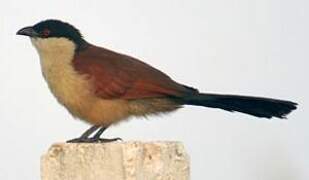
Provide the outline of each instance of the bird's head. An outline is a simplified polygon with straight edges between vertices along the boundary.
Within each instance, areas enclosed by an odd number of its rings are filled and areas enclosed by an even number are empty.
[[[86,41],[84,40],[82,35],[78,29],[68,23],[60,21],[61,20],[46,20],[38,23],[32,26],[25,27],[21,29],[17,32],[17,35],[21,35],[28,36],[31,38],[32,42],[36,48],[40,50],[44,50],[56,48],[56,46],[62,46],[66,44],[73,44],[75,47],[75,49],[78,49],[84,45]]]

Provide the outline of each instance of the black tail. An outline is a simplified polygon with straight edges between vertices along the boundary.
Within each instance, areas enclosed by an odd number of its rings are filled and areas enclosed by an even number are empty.
[[[235,111],[244,113],[252,115],[257,117],[272,118],[272,117],[285,118],[287,114],[296,109],[296,103],[289,101],[273,99],[267,98],[246,96],[232,95],[206,94],[200,93],[202,94],[188,96],[183,98],[184,104],[202,106],[214,108],[218,108],[232,112]]]

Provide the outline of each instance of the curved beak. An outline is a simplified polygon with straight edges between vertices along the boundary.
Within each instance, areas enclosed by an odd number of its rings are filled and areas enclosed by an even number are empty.
[[[30,27],[25,27],[19,30],[16,34],[18,35],[22,35],[32,37],[36,37],[40,35],[33,29],[33,27],[28,26]]]

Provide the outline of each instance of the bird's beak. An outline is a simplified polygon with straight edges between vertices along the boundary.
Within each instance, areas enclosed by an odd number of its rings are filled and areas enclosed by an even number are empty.
[[[25,27],[21,29],[15,34],[20,35],[22,35],[32,37],[37,37],[40,35],[32,28],[34,27]]]

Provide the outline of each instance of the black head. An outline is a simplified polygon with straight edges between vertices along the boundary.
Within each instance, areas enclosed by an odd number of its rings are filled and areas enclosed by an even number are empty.
[[[36,24],[33,26],[26,27],[21,29],[16,33],[19,35],[23,35],[35,38],[66,38],[74,42],[75,44],[79,46],[83,44],[85,42],[82,35],[78,29],[68,23],[60,21],[61,20],[46,20]]]

